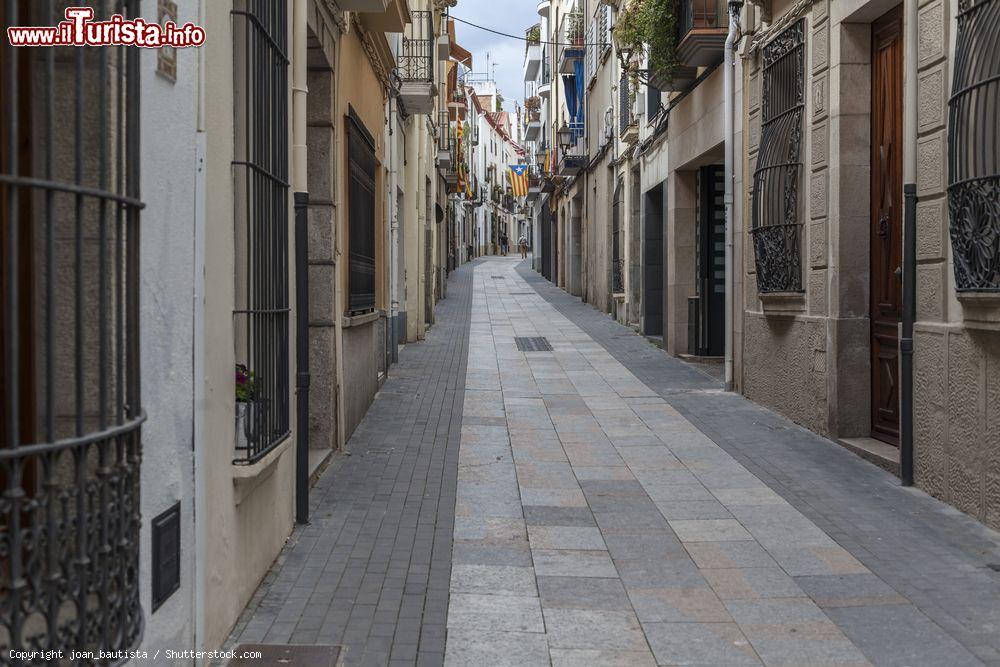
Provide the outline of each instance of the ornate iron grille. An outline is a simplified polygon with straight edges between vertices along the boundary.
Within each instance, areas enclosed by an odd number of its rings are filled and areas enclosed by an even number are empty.
[[[141,424],[145,417],[140,401],[139,346],[139,49],[13,48],[4,40],[0,48],[0,315],[0,648],[0,664],[27,664],[10,656],[10,650],[127,650],[136,646],[144,630],[138,579],[139,568]],[[31,0],[3,0],[0,30],[11,25],[57,25],[62,2]],[[98,2],[97,16],[137,16],[138,1]]]
[[[406,27],[402,42],[402,50],[398,60],[400,77],[404,81],[434,82],[434,36],[432,12],[425,10],[411,11],[411,22]]]
[[[949,106],[949,183],[950,233],[954,254],[954,270],[958,291],[1000,291],[1000,127],[997,120],[1000,115],[1000,26],[1000,0],[961,0],[959,4],[953,91]]]
[[[375,274],[376,270],[375,235],[375,222],[376,160],[374,140],[355,113],[353,107],[349,107],[349,114],[347,118],[348,134],[348,167],[349,273],[348,285],[350,314],[369,312],[375,308]],[[448,132],[446,125],[441,131]]]
[[[612,264],[611,269],[612,273],[611,290],[615,295],[624,292],[624,282],[623,277],[624,269],[623,246],[624,248],[623,211],[624,202],[623,197],[624,188],[622,179],[619,178],[616,184],[613,201],[612,230]]]
[[[253,399],[246,404],[237,438],[235,463],[246,464],[259,459],[290,435],[289,404],[289,289],[288,114],[287,2],[283,0],[237,0],[234,6],[234,63],[236,98],[234,175],[237,191],[236,232],[236,303],[244,306],[235,311],[237,358],[254,375]]]
[[[767,45],[763,51],[762,124],[759,154],[754,179],[752,206],[752,233],[756,262],[758,291],[762,293],[802,291],[799,188],[801,177],[801,142],[804,102],[804,20],[799,20]]]

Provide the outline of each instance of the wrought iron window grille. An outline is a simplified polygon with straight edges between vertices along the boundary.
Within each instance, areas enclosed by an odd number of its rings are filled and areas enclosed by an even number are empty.
[[[145,418],[141,405],[139,369],[139,130],[139,50],[119,47],[18,49],[4,42],[0,46],[0,275],[0,643],[2,664],[22,664],[9,651],[106,651],[135,649],[144,631],[139,582],[141,425]],[[61,3],[34,0],[3,0],[1,26],[57,25]],[[97,15],[138,16],[137,0],[97,3]]]
[[[954,60],[953,94],[949,102],[949,184],[950,234],[953,251],[956,287],[959,292],[983,291],[1000,292],[1000,127],[997,120],[1000,115],[1000,60],[996,55],[1000,47],[1000,0],[961,0],[958,4],[956,50]]]
[[[752,194],[752,236],[755,254],[758,292],[765,293],[802,291],[801,230],[799,192],[802,172],[801,145],[804,107],[804,21],[800,19],[780,34],[763,49],[762,116],[761,138]]]
[[[234,20],[235,152],[233,167],[236,190],[236,309],[234,313],[236,358],[253,373],[254,397],[238,414],[234,464],[249,464],[257,461],[290,436],[289,259],[288,107],[287,2],[283,0],[236,0],[232,14]]]

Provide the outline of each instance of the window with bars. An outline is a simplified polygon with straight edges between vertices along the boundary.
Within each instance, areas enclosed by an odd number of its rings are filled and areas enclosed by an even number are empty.
[[[237,363],[244,365],[253,378],[251,397],[237,406],[238,426],[234,463],[245,464],[259,460],[290,435],[289,320],[289,195],[288,170],[289,154],[288,111],[287,1],[283,0],[236,0],[233,7],[235,144],[233,167],[235,187],[235,265],[236,309],[234,313]]]
[[[752,194],[752,234],[756,263],[758,292],[765,293],[802,291],[801,260],[801,220],[799,190],[802,176],[801,143],[804,106],[804,20],[799,20],[780,34],[763,49],[762,116],[761,138]]]
[[[956,286],[959,291],[1000,291],[1000,157],[1000,128],[997,123],[1000,112],[1000,39],[1000,0],[962,0],[959,4],[954,64],[953,93],[949,103],[949,183],[950,233],[953,250]]]
[[[21,664],[6,653],[13,650],[116,651],[136,648],[143,628],[139,581],[141,423],[145,417],[141,404],[139,374],[139,121],[139,50],[121,47],[18,49],[0,41],[0,494],[0,640],[4,664]],[[60,3],[31,0],[1,0],[0,29],[18,25],[55,25],[61,18]],[[118,0],[97,6],[98,17],[139,15],[139,2]]]
[[[375,280],[376,160],[374,139],[355,112],[351,106],[346,121],[347,129],[348,171],[348,196],[347,200],[349,229],[348,244],[349,248],[348,309],[350,315],[371,312],[375,307]],[[448,132],[446,125],[441,131]]]

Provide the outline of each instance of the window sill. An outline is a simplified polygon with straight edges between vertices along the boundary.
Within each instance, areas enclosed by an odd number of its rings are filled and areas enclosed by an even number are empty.
[[[295,438],[288,436],[283,442],[278,445],[270,452],[254,464],[248,465],[232,465],[232,477],[235,505],[239,506],[247,498],[264,482],[272,476],[282,455],[290,448]]]
[[[964,323],[967,327],[972,328],[991,330],[1000,330],[1000,292],[959,292],[957,297],[962,306]]]
[[[759,294],[765,315],[794,315],[803,313],[806,309],[806,303],[805,292],[772,292],[768,293]]]
[[[371,312],[352,316],[344,316],[342,320],[342,328],[348,328],[360,326],[373,322],[380,318],[379,310],[375,310]]]

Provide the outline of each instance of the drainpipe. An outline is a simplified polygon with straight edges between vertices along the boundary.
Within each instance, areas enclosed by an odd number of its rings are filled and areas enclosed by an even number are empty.
[[[917,0],[906,0],[904,27],[905,32],[904,125],[904,216],[902,272],[903,290],[902,329],[900,339],[900,384],[901,394],[900,417],[900,478],[903,486],[913,486],[913,450],[914,444],[913,411],[913,332],[915,317],[916,295],[916,223],[917,121],[916,117],[917,99]]]
[[[743,5],[743,0],[728,0],[729,18],[729,30],[725,46],[724,81],[725,123],[725,203],[726,211],[725,234],[725,360],[725,391],[734,391],[733,349],[734,303],[734,273],[733,268],[734,246],[734,223],[735,137],[735,52],[739,30],[740,15]]]
[[[295,491],[296,523],[308,525],[309,519],[309,322],[308,210],[309,196],[307,190],[307,131],[306,127],[307,103],[307,35],[306,0],[295,0],[293,8],[292,110],[293,156],[292,182],[294,193],[296,315],[295,319],[296,351],[296,473]]]

